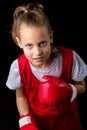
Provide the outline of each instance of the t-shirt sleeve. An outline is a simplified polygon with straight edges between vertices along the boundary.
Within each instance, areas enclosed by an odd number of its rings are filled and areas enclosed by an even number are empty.
[[[87,75],[87,66],[80,56],[74,51],[73,50],[74,59],[72,71],[72,79],[75,81],[80,81],[84,79]]]
[[[16,90],[18,88],[22,87],[23,85],[21,81],[20,72],[19,74],[18,60],[17,59],[13,61],[10,67],[10,70],[7,78],[6,85],[9,89]]]

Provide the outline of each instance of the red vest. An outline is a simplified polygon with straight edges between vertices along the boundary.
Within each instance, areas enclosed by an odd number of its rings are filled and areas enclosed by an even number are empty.
[[[45,117],[45,115],[48,119],[50,116],[54,117],[56,116],[58,120],[60,125],[56,126],[56,130],[64,130],[63,128],[65,127],[66,130],[80,130],[79,123],[77,120],[78,120],[78,116],[74,114],[74,118],[72,117],[73,115],[72,113],[77,113],[78,111],[77,103],[75,99],[72,103],[68,103],[56,105],[50,106],[45,104],[41,104],[38,100],[37,96],[38,94],[38,89],[40,82],[33,74],[31,70],[29,62],[24,55],[22,55],[18,57],[19,70],[22,82],[24,83],[25,91],[26,89],[26,94],[29,100],[29,102],[30,110],[36,115],[40,116],[41,117]],[[61,52],[62,56],[62,66],[61,73],[59,77],[60,78],[66,82],[69,83],[71,82],[71,76],[73,60],[73,53],[71,49],[67,48],[65,48],[57,46],[58,50]],[[55,124],[53,123],[52,123],[54,119],[52,117],[52,121],[47,129],[51,130],[51,124]],[[64,123],[66,124],[62,129],[62,126],[63,120],[65,117],[66,115],[66,120],[65,118]],[[72,127],[72,129],[68,129],[70,127],[68,126],[70,122],[69,121],[73,118],[73,120],[72,122],[71,120],[70,128]],[[77,127],[75,128],[72,124],[74,120],[74,122]],[[67,121],[67,117],[71,119],[69,119]],[[40,125],[40,121],[39,119],[39,123]],[[77,119],[74,119],[75,117]],[[59,122],[61,122],[62,120],[62,123]]]

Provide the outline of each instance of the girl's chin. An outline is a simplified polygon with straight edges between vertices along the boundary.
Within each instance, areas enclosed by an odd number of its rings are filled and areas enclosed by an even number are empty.
[[[47,66],[43,63],[38,63],[36,64],[32,64],[34,67],[39,68],[45,68]]]

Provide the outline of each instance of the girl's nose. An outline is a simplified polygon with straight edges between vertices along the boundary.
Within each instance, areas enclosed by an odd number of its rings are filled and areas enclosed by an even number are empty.
[[[40,55],[42,52],[40,48],[41,47],[35,47],[34,52],[35,55]]]

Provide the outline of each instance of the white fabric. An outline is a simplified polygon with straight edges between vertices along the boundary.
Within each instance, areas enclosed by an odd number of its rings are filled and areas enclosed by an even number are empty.
[[[62,63],[62,58],[61,54],[58,53],[58,55],[54,61],[54,62],[50,67],[43,69],[38,69],[34,67],[31,65],[31,68],[34,75],[41,81],[43,81],[42,76],[43,78],[44,73],[46,76],[46,74],[50,74],[50,75],[54,76],[54,75],[58,77],[60,75]],[[73,81],[80,81],[84,79],[87,75],[87,66],[77,53],[74,51],[73,52],[74,59],[73,62],[72,73],[71,77]],[[14,90],[23,86],[22,82],[21,81],[20,75],[19,72],[18,61],[17,59],[12,62],[8,77],[6,84],[7,87],[13,90]]]
[[[19,126],[20,128],[24,126],[24,125],[31,124],[31,120],[30,116],[28,116],[21,118],[19,121]]]
[[[72,88],[73,93],[72,94],[71,100],[69,101],[74,102],[72,101],[76,98],[77,94],[77,90],[76,87],[72,84],[69,84]]]
[[[21,78],[19,72],[18,61],[16,60],[12,62],[9,73],[6,84],[7,87],[8,85],[8,88],[14,90],[21,87],[23,85],[21,81]]]
[[[73,50],[74,54],[73,52],[74,56],[73,54],[74,58],[73,66],[72,71],[72,80],[75,81],[80,81],[84,79],[87,75],[87,65],[85,63],[78,54],[74,51]]]

